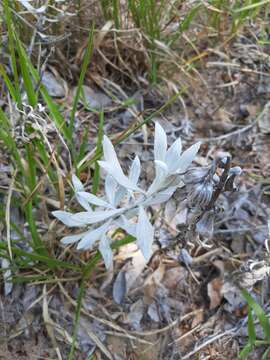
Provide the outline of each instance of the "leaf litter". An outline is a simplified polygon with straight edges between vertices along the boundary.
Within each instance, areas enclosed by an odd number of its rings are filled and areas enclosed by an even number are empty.
[[[239,348],[237,340],[243,336],[241,323],[246,317],[246,306],[240,293],[240,285],[248,288],[254,295],[259,292],[268,294],[269,290],[263,281],[269,274],[269,266],[265,257],[264,244],[268,237],[269,197],[265,184],[269,179],[269,143],[267,125],[269,78],[242,71],[239,67],[231,68],[219,65],[221,54],[209,52],[207,68],[202,68],[202,74],[208,85],[208,91],[201,85],[193,88],[184,99],[188,117],[184,114],[182,105],[171,109],[163,116],[167,119],[159,122],[167,132],[170,146],[181,135],[185,147],[200,139],[204,141],[202,150],[204,161],[207,165],[219,150],[231,152],[234,165],[243,167],[244,172],[234,193],[223,193],[218,200],[212,231],[202,230],[190,240],[184,236],[190,211],[189,204],[181,201],[182,193],[177,191],[165,206],[161,213],[157,212],[153,201],[151,211],[152,217],[162,228],[163,240],[155,237],[143,210],[139,210],[140,233],[136,235],[139,243],[147,236],[153,241],[154,251],[151,257],[149,248],[143,248],[145,258],[135,244],[126,245],[114,255],[114,267],[108,281],[100,263],[87,285],[85,301],[83,305],[84,313],[80,320],[77,341],[78,359],[94,354],[98,358],[135,359],[145,354],[146,359],[172,359],[175,353],[179,352],[183,358],[192,359],[199,353],[202,358],[216,358],[225,351],[224,344],[231,344],[231,353],[223,358],[235,358]],[[0,335],[13,340],[13,355],[21,347],[25,353],[30,355],[30,349],[46,358],[55,356],[51,341],[59,344],[62,357],[66,358],[71,339],[74,310],[78,288],[76,284],[67,282],[57,288],[50,287],[51,293],[45,299],[41,285],[15,284],[9,297],[1,299],[1,319],[4,324]],[[98,109],[105,108],[109,115],[105,119],[104,132],[118,136],[125,129],[126,123],[131,121],[126,111],[119,109],[112,110],[112,101],[106,94],[85,86],[85,98],[81,102],[78,112],[77,126],[93,125],[98,120],[94,113],[89,114],[87,107]],[[169,162],[168,151],[174,152],[174,146],[168,149],[161,129],[159,148],[146,141],[145,133],[139,132],[118,147],[121,161],[125,161],[124,170],[128,168],[131,145],[141,158],[156,157],[156,181],[151,188],[158,187],[163,168],[157,161],[163,161],[172,172],[177,164]],[[241,59],[246,66],[256,66],[257,57],[255,51],[247,56],[242,37],[229,50],[229,55],[237,62]],[[77,200],[86,207],[90,204],[108,207],[117,200],[110,198],[111,191],[107,189],[107,198],[103,204],[80,193],[83,189],[74,185]],[[123,173],[107,167],[110,173],[122,185],[128,185],[130,190],[135,186],[134,175],[129,178]],[[52,96],[64,97],[63,80],[57,82],[47,73],[50,83],[47,87]],[[155,93],[144,93],[140,91],[139,101],[147,109],[157,106],[158,101]],[[56,329],[54,336],[42,336],[42,303],[47,321],[53,321]],[[147,167],[142,169],[142,182],[148,184],[151,178],[150,171]],[[105,251],[104,259],[110,269],[113,256]],[[91,256],[92,249],[85,245],[81,256]],[[193,132],[185,132],[184,120],[191,123]],[[226,81],[233,78],[238,84],[226,87]],[[104,236],[101,251],[107,248],[108,238]],[[153,128],[149,125],[146,129],[149,142]],[[68,244],[83,238],[77,238],[63,240]],[[111,113],[115,119],[123,119],[123,123],[110,120]],[[91,237],[84,241],[89,245],[96,237]],[[95,144],[89,143],[89,152],[94,149]],[[64,233],[62,227],[56,230],[58,235]],[[36,338],[36,346],[31,343],[33,334]],[[200,158],[196,157],[195,165],[200,165]],[[136,91],[130,91],[130,97],[135,97]],[[97,133],[97,126],[93,126],[92,132]],[[221,251],[217,253],[211,252],[221,247]],[[68,156],[63,153],[63,164]],[[56,137],[53,130],[49,137]],[[107,156],[114,156],[110,149]],[[63,166],[63,171],[66,176],[68,172]],[[258,299],[264,305],[267,301]],[[132,108],[128,114],[135,112]]]

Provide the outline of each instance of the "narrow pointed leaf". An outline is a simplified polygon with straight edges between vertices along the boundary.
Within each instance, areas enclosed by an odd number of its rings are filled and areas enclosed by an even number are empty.
[[[80,223],[80,226],[84,225],[93,224],[110,218],[111,217],[121,213],[124,210],[120,209],[116,209],[118,210],[99,211],[91,212],[81,212],[74,214],[73,213],[73,218],[74,222]]]
[[[72,235],[63,237],[61,240],[61,243],[65,244],[65,245],[74,243],[78,241],[83,237],[85,233],[79,233],[81,234]]]
[[[147,196],[148,195],[152,194],[158,191],[162,186],[168,174],[168,168],[167,166],[164,162],[160,161],[155,161],[156,176],[153,182],[149,188],[147,192]]]
[[[137,243],[144,256],[147,262],[149,260],[152,254],[152,246],[154,238],[154,230],[152,225],[151,224],[143,207],[139,207],[139,214],[137,226],[136,231]]]
[[[241,351],[238,357],[239,360],[241,359],[245,359],[249,353],[253,350],[254,345],[248,342],[245,346]]]
[[[115,194],[114,205],[115,207],[118,206],[126,194],[127,193],[127,189],[125,187],[121,186],[119,186]],[[130,189],[129,191],[131,191]]]
[[[105,179],[105,190],[106,196],[108,200],[111,205],[115,206],[115,194],[117,190],[118,186],[118,184],[114,178],[109,174],[108,174]]]
[[[34,88],[33,82],[30,75],[29,70],[28,63],[29,59],[25,56],[25,50],[23,50],[21,41],[20,41],[15,32],[14,35],[15,35],[16,45],[20,65],[21,69],[21,73],[23,80],[24,86],[27,96],[29,104],[33,107],[35,107],[37,103],[37,94]]]
[[[162,161],[164,162],[165,161],[167,146],[167,138],[166,134],[164,130],[158,122],[156,122],[155,125],[155,130],[154,149],[154,156],[155,160]]]
[[[5,69],[1,63],[0,64],[0,74],[1,74],[8,89],[14,101],[14,102],[18,102],[18,96],[16,92],[16,89],[6,72]]]
[[[119,162],[114,148],[112,143],[111,142],[108,137],[104,136],[103,139],[103,150],[105,161],[100,161],[98,162],[100,166],[104,168],[118,183],[128,189],[139,191],[141,190],[129,180],[127,176],[125,176]]]
[[[82,191],[83,192],[79,191],[78,194],[81,198],[85,199],[88,203],[98,206],[104,207],[111,208],[111,205],[109,204],[105,201],[90,193],[89,193]]]
[[[128,234],[133,236],[136,237],[136,230],[137,224],[130,223],[127,218],[126,218],[123,214],[117,222],[117,225],[128,233]]]
[[[174,172],[180,173],[184,173],[186,171],[193,161],[199,150],[201,143],[199,142],[186,149],[180,157],[176,166]]]
[[[74,187],[75,191],[75,192],[79,192],[84,191],[84,186],[79,178],[74,174],[72,176],[72,183]]]
[[[251,306],[248,306],[248,332],[249,340],[250,344],[254,344],[256,340],[256,336],[255,327],[253,319],[252,310]]]
[[[74,188],[75,192],[75,196],[78,202],[85,210],[91,212],[89,211],[93,211],[92,210],[88,202],[81,196],[80,196],[79,192],[84,192],[84,186],[78,177],[74,174],[72,176],[72,181]]]
[[[79,250],[87,250],[92,248],[96,242],[97,241],[107,232],[110,224],[109,220],[108,222],[107,222],[103,225],[93,230],[91,230],[85,233],[78,245],[77,248]]]
[[[113,262],[113,254],[112,250],[110,246],[110,239],[105,235],[104,234],[99,244],[99,250],[104,260],[105,266],[108,271],[112,266]]]
[[[136,156],[132,163],[130,168],[129,179],[134,185],[137,185],[139,178],[141,170],[141,165],[140,160],[138,156]]]
[[[86,211],[91,212],[93,211],[91,207],[84,197],[82,197],[79,193],[78,191],[76,194],[75,192],[75,196],[78,202]]]
[[[168,167],[168,171],[170,172],[174,172],[175,170],[175,166],[178,162],[180,158],[182,149],[181,139],[179,137],[171,146],[168,150],[166,154],[165,161]]]
[[[64,211],[59,210],[57,211],[53,211],[52,213],[54,217],[55,217],[67,226],[70,227],[82,226],[84,224],[82,223],[76,219],[73,218],[74,214]]]
[[[118,168],[120,167],[120,165],[115,151],[114,147],[109,138],[105,135],[104,135],[102,143],[103,145],[103,152],[105,160],[109,163]]]
[[[243,289],[242,292],[242,294],[250,307],[252,308],[257,317],[264,332],[267,339],[270,340],[270,323],[265,312],[262,308],[253,298],[248,292],[247,290]]]
[[[176,189],[176,187],[170,187],[153,195],[143,203],[143,206],[151,206],[160,204],[169,200],[175,191]]]
[[[118,167],[114,164],[109,163],[106,161],[98,161],[99,165],[107,171],[119,184],[128,189],[139,191],[141,190],[129,180],[124,174],[121,168],[122,167]]]

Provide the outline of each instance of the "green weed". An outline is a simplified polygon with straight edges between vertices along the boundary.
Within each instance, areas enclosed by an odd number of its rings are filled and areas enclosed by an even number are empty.
[[[261,359],[264,360],[269,359],[270,351],[270,323],[268,318],[265,312],[262,308],[252,297],[246,290],[242,290],[242,294],[248,304],[248,341],[244,348],[241,351],[239,355],[239,359],[243,359],[247,357],[252,351],[256,346],[266,346],[267,348],[263,354]],[[254,322],[253,315],[254,313],[259,322],[261,328],[266,338],[262,340],[257,340],[255,326]]]

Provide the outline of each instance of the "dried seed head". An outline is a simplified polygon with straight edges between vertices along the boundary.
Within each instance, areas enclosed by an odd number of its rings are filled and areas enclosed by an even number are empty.
[[[215,160],[217,164],[220,168],[225,168],[230,162],[232,157],[230,153],[229,152],[225,152],[221,151],[219,152],[218,152],[216,156],[216,160]]]
[[[219,163],[220,167],[224,166],[227,162],[229,157],[230,160],[232,156],[231,155],[229,152],[220,151],[216,154],[216,158]]]
[[[193,189],[189,192],[188,197],[188,201],[191,207],[192,206],[198,206],[202,207],[206,206],[210,202],[213,192],[213,185],[212,181],[204,181],[203,183],[199,183],[193,186]]]
[[[192,184],[196,184],[203,181],[207,175],[209,171],[209,168],[193,168],[195,169],[191,169],[185,174],[184,179],[184,183],[187,185]]]
[[[229,172],[229,176],[226,181],[224,188],[225,191],[234,191],[238,188],[237,187],[235,184],[235,179],[242,173],[242,169],[238,166],[231,168]]]

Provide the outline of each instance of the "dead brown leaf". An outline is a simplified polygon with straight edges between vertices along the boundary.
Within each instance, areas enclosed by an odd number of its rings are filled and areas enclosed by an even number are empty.
[[[169,290],[175,290],[178,285],[180,284],[184,285],[186,281],[188,275],[188,271],[183,267],[179,266],[167,270],[164,277],[163,281],[163,285]]]
[[[160,264],[156,270],[146,278],[144,285],[144,302],[147,304],[151,304],[153,301],[156,290],[158,286],[160,286],[165,273],[165,266],[162,262]]]
[[[221,277],[217,277],[208,283],[207,288],[207,292],[210,302],[210,309],[213,309],[220,305],[223,296],[221,293],[222,288],[223,284],[223,280]]]

